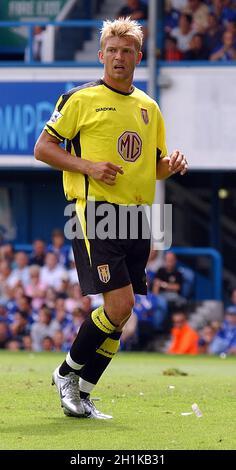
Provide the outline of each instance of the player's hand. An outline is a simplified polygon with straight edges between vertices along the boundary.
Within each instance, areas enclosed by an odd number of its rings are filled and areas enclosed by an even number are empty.
[[[95,163],[91,163],[88,173],[89,176],[96,180],[99,180],[109,185],[115,185],[115,182],[117,174],[118,173],[122,175],[124,173],[122,167],[109,162],[97,162]]]
[[[188,163],[186,157],[178,150],[176,150],[170,155],[169,160],[169,171],[172,173],[179,173],[182,175],[183,175],[187,172],[188,168]]]

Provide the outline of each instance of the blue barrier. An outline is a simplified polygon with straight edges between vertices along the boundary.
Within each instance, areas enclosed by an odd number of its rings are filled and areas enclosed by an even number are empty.
[[[74,27],[82,28],[86,27],[90,27],[101,28],[102,24],[102,21],[94,20],[76,20],[58,21],[54,21],[22,21],[21,22],[17,21],[0,21],[0,28],[25,27],[27,28],[27,41],[28,57],[26,61],[29,65],[34,65],[35,63],[33,56],[33,30],[35,26],[40,26],[45,27],[50,26],[67,28]],[[6,61],[5,63],[6,66]]]
[[[213,299],[218,300],[222,300],[222,258],[220,253],[216,250],[212,248],[188,248],[176,247],[171,249],[176,255],[191,256],[206,256],[212,258],[212,265],[211,274],[213,281],[213,290],[212,295]]]
[[[45,27],[50,26],[68,28],[72,27],[85,28],[92,28],[101,29],[103,22],[102,20],[77,20],[55,21],[51,20],[47,21],[37,21],[0,21],[0,28],[6,28],[27,27],[27,43],[26,47],[28,51],[28,56],[26,62],[28,66],[34,66],[38,63],[33,59],[33,30],[35,26],[40,26]],[[0,61],[0,66],[12,65],[10,61]],[[95,62],[90,62],[89,65],[92,66],[99,64],[98,60]],[[148,21],[140,21],[140,24],[146,25]],[[41,62],[40,61],[40,66],[46,65],[47,66],[50,64]],[[14,65],[19,65],[19,62],[23,61],[14,61]],[[61,61],[60,64],[67,64],[68,61]],[[76,62],[71,63],[68,65],[78,65]],[[88,64],[82,64],[83,66]],[[58,62],[55,63],[58,65]],[[141,63],[144,64],[144,62]]]

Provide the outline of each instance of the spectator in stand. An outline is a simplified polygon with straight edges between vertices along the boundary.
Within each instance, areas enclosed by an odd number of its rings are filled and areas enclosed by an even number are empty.
[[[67,294],[69,287],[69,280],[68,273],[66,270],[65,272],[61,279],[61,283],[59,288],[58,288],[57,292],[59,295],[60,296],[64,296],[64,298],[67,298]]]
[[[12,337],[12,339],[17,340],[22,346],[22,340],[24,336],[28,336],[30,333],[31,328],[30,323],[30,318],[27,312],[21,311],[17,312],[16,312],[13,323],[10,325],[10,329]]]
[[[54,229],[52,233],[52,243],[48,245],[47,250],[48,253],[54,253],[57,257],[60,264],[67,267],[69,264],[69,259],[70,247],[67,245],[65,245],[65,238],[62,230],[58,229]]]
[[[231,21],[227,22],[227,23],[225,27],[225,31],[231,32],[233,34],[234,40],[234,48],[236,48],[236,21]]]
[[[50,310],[54,310],[56,302],[57,297],[57,293],[53,287],[48,287],[46,291],[45,300],[45,306],[49,308]]]
[[[58,297],[56,301],[54,316],[54,318],[52,321],[52,325],[55,330],[59,330],[62,331],[66,340],[70,337],[70,333],[72,324],[72,319],[70,314],[66,311],[65,306],[65,299],[61,297]]]
[[[11,304],[7,304],[8,316],[8,320],[9,324],[12,324],[15,320],[15,316],[17,312],[21,312],[27,315],[28,318],[31,323],[32,321],[33,315],[30,298],[24,294],[24,290],[20,285],[19,287],[15,289],[15,298]]]
[[[60,290],[63,279],[67,274],[65,269],[62,265],[58,263],[58,259],[56,254],[53,252],[49,252],[46,256],[45,264],[46,265],[41,268],[41,277],[40,279],[42,283],[43,284],[47,287],[53,287],[56,291]]]
[[[29,275],[28,258],[27,254],[23,251],[20,251],[15,254],[15,267],[12,271],[8,279],[8,284],[10,288],[14,288],[20,281],[24,287],[28,284],[29,280]]]
[[[33,34],[33,59],[36,61],[42,61],[42,50],[45,33],[45,27],[37,25],[34,27]]]
[[[70,285],[72,284],[69,285],[68,294],[69,295],[67,299],[65,300],[65,304],[66,310],[70,313],[72,313],[74,309],[80,307],[81,303],[82,295],[80,287],[78,283],[77,281],[77,283]]]
[[[85,312],[80,308],[75,308],[72,313],[73,322],[71,334],[71,343],[72,343],[78,332],[80,328],[87,316],[87,312]]]
[[[8,261],[2,260],[0,263],[0,299],[1,303],[4,303],[5,305],[10,298],[10,292],[8,280],[9,280],[11,273],[11,269],[10,265]]]
[[[171,32],[171,36],[177,39],[177,49],[183,53],[187,51],[190,47],[190,43],[192,38],[194,34],[194,32],[192,29],[192,19],[191,15],[182,13],[180,17],[178,25],[178,27],[174,28]]]
[[[0,304],[0,322],[3,322],[8,323],[8,313],[6,307],[4,305]]]
[[[236,21],[236,9],[235,0],[222,0],[223,7],[221,15],[221,19],[224,26],[226,26],[228,22],[232,22]]]
[[[12,351],[19,351],[21,348],[21,344],[19,340],[15,339],[11,339],[10,342],[9,340],[6,346],[6,349]]]
[[[199,336],[198,347],[198,353],[201,354],[209,354],[210,352],[210,346],[216,334],[216,331],[213,325],[212,324],[208,324],[204,326],[200,332]]]
[[[26,335],[22,337],[22,349],[28,351],[32,351],[32,340],[30,335]]]
[[[44,338],[47,336],[53,337],[55,333],[58,329],[58,325],[54,322],[53,324],[52,321],[52,314],[50,310],[46,307],[44,306],[40,309],[39,314],[38,321],[33,324],[31,329],[32,347],[33,351],[42,351],[43,345],[42,343]]]
[[[17,310],[18,312],[20,308],[19,304],[21,301],[22,297],[24,297],[24,289],[21,284],[20,286],[17,286],[13,289],[11,290],[11,294],[8,301],[7,300],[6,306],[8,314],[8,323],[10,323],[13,321],[14,315]]]
[[[198,345],[199,337],[195,330],[192,329],[188,323],[186,313],[181,309],[178,311],[174,312],[172,317],[173,323],[173,327],[171,331],[171,342],[167,352],[170,354],[191,354],[193,355],[198,353]]]
[[[233,288],[231,293],[230,304],[229,303],[228,307],[235,307],[236,310],[236,288]],[[227,312],[227,309],[226,310]]]
[[[228,307],[227,311],[226,309],[225,319],[221,327],[212,342],[209,348],[210,353],[217,355],[224,353],[225,354],[231,354],[236,355],[236,307]]]
[[[38,310],[44,304],[45,300],[45,298],[46,286],[41,282],[40,277],[40,267],[37,265],[32,265],[29,270],[30,276],[29,284],[25,287],[25,292],[27,296],[31,298],[31,300],[32,306],[34,310]]]
[[[40,239],[36,239],[33,243],[33,250],[29,258],[29,264],[32,265],[37,265],[41,267],[44,265],[46,253],[45,245],[44,241]]]
[[[167,303],[165,299],[159,296],[152,292],[148,292],[147,296],[137,295],[135,297],[135,304],[133,310],[136,315],[138,319],[138,339],[139,345],[141,349],[145,349],[145,348],[156,333],[166,332],[167,326],[167,320],[168,316]]]
[[[120,17],[129,17],[133,20],[138,20],[136,21],[142,20],[146,20],[148,16],[148,8],[146,4],[145,4],[140,0],[126,0],[126,5],[125,5],[117,12],[116,16],[117,20]]]
[[[190,44],[190,48],[184,55],[184,60],[193,60],[191,61],[200,60],[208,60],[209,54],[209,53],[204,43],[204,36],[199,33],[195,33],[193,37]]]
[[[209,7],[211,12],[215,14],[219,21],[224,26],[226,25],[228,21],[235,21],[236,19],[236,15],[235,0],[211,0]]]
[[[42,53],[45,35],[45,28],[44,26],[36,25],[33,29],[33,30],[32,53],[34,62],[35,61],[42,61]],[[29,61],[30,57],[29,56],[29,47],[26,47],[24,57],[25,61]]]
[[[148,283],[153,281],[154,278],[156,273],[161,266],[162,268],[163,262],[163,257],[162,252],[158,252],[157,250],[153,249],[151,249],[146,268],[147,280]]]
[[[42,344],[41,348],[42,346],[42,351],[50,352],[54,350],[54,343],[52,337],[48,336],[45,336],[42,340],[42,341],[41,345]]]
[[[68,352],[70,348],[71,344],[70,342],[66,342],[65,339],[64,335],[62,331],[58,330],[59,331],[56,331],[52,339],[53,339],[53,342],[54,346],[53,350],[59,352]]]
[[[184,8],[183,12],[191,15],[193,20],[192,25],[194,32],[198,33],[202,33],[202,34],[206,32],[208,25],[208,20],[209,8],[203,1],[199,0],[188,0],[187,6]]]
[[[212,0],[212,3],[209,8],[210,8],[210,11],[215,14],[220,23],[221,21],[223,9],[223,1],[221,0]]]
[[[164,261],[164,266],[159,269],[156,274],[153,284],[153,292],[165,298],[171,308],[175,307],[175,303],[183,300],[180,294],[182,286],[183,279],[181,274],[177,267],[177,260],[176,255],[170,251],[166,253]]]
[[[183,56],[181,52],[179,50],[177,46],[177,39],[171,36],[166,36],[164,50],[164,59],[167,61],[178,61],[182,60]]]
[[[210,59],[212,61],[223,61],[236,60],[236,49],[234,46],[234,36],[232,32],[230,31],[225,31],[223,35],[223,41],[222,39],[223,44],[214,52],[211,54]]]
[[[167,35],[170,35],[173,28],[177,27],[180,15],[180,11],[173,8],[172,8],[170,3],[165,3],[165,7],[164,24],[164,30]]]
[[[207,50],[211,53],[218,48],[219,48],[222,42],[222,38],[223,30],[222,26],[221,26],[217,17],[214,13],[209,13],[208,18],[208,26],[207,31],[205,35],[205,43]]]
[[[0,247],[0,262],[3,260],[8,262],[10,265],[11,266],[13,265],[15,253],[14,254],[14,249],[12,245],[13,244],[7,243]]]

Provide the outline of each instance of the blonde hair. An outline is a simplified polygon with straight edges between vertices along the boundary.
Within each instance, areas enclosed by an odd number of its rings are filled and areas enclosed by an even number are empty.
[[[134,39],[137,49],[141,50],[143,39],[143,34],[141,25],[136,21],[130,19],[130,17],[125,18],[119,18],[113,21],[107,20],[103,22],[103,26],[101,31],[100,45],[102,50],[104,48],[105,42],[108,38],[113,37],[124,37],[126,36]]]

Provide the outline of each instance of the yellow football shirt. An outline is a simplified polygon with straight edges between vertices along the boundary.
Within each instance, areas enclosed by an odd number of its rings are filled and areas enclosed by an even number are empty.
[[[85,200],[94,198],[98,201],[105,201],[117,204],[152,204],[154,199],[156,175],[156,163],[157,155],[162,158],[167,155],[164,121],[157,103],[142,91],[134,87],[130,93],[122,93],[110,87],[101,80],[73,89],[59,98],[54,112],[50,119],[45,126],[45,130],[62,141],[66,140],[66,149],[77,158],[83,158],[96,162],[109,162],[123,166],[124,175],[117,174],[115,186],[111,186],[82,174],[63,171],[63,182],[65,194],[68,200],[78,199]]]

